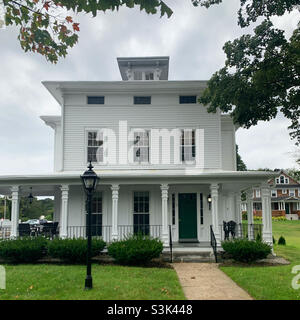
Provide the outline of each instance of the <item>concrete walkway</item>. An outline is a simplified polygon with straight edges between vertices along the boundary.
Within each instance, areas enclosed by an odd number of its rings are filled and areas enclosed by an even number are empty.
[[[183,288],[185,295],[188,300],[252,300],[252,297],[247,292],[242,289],[224,273],[218,268],[218,264],[212,263],[174,263],[173,266],[177,273],[181,284]]]

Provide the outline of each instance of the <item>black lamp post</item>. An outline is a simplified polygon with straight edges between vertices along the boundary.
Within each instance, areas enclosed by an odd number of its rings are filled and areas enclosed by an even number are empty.
[[[32,194],[32,187],[30,187],[30,193],[28,197],[29,203],[30,204],[32,204],[34,198]]]
[[[211,206],[212,200],[210,193],[207,198],[208,203],[209,207],[209,210],[211,210]]]
[[[92,286],[91,264],[91,229],[92,199],[92,195],[95,189],[96,189],[97,183],[99,179],[97,175],[93,170],[93,167],[91,161],[90,161],[88,168],[81,177],[85,192],[86,192],[87,196],[87,215],[88,213],[87,220],[87,273],[85,281],[85,289],[92,289],[93,285]]]

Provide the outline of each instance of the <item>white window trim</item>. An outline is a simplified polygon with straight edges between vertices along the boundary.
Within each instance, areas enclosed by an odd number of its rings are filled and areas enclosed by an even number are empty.
[[[278,190],[275,189],[271,190],[271,197],[277,197],[277,191]],[[275,195],[273,195],[273,192],[275,192]]]
[[[261,193],[260,189],[255,189],[255,198],[260,198],[261,197]]]
[[[284,189],[282,189],[282,194],[288,194],[288,192],[286,188]]]
[[[131,160],[130,163],[137,166],[140,165],[149,165],[151,162],[151,130],[148,128],[130,128],[130,130],[129,137],[133,139],[129,139],[129,144],[133,143],[132,144],[132,148],[130,156]],[[134,134],[138,132],[147,132],[148,136],[148,161],[134,161]]]
[[[296,193],[296,190],[294,189],[289,189],[289,196],[291,196],[295,197]],[[293,193],[293,195],[291,195],[291,190]]]
[[[197,153],[197,141],[196,128],[192,127],[194,128],[180,128],[181,132],[181,134],[179,138],[180,139],[179,143],[179,147],[180,161],[182,164],[189,164],[194,165],[196,163]],[[182,132],[184,133],[186,131],[194,131],[194,138],[195,156],[193,160],[182,160]],[[186,145],[191,147],[194,145]]]
[[[85,135],[84,154],[86,164],[88,164],[88,157],[87,159],[88,153],[88,133],[91,132],[97,132],[101,130],[105,130],[105,128],[85,128]],[[103,161],[94,162],[92,163],[99,164],[104,164],[104,154],[103,157]],[[103,134],[103,139],[105,138]]]

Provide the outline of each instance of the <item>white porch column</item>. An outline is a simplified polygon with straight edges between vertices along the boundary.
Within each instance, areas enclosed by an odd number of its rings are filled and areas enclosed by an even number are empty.
[[[19,186],[12,186],[11,189],[12,194],[11,211],[11,229],[10,238],[13,238],[11,239],[18,237],[19,233],[18,231],[19,219]]]
[[[253,213],[253,189],[249,189],[248,191],[247,189],[247,211],[248,229],[248,239],[250,240],[254,240],[254,233],[253,226],[254,222]]]
[[[117,184],[115,184],[111,186],[112,194],[112,240],[118,240],[118,207],[119,189],[119,185]]]
[[[238,232],[237,236],[240,237],[244,236],[243,235],[242,220],[241,199],[241,192],[236,192],[235,194],[235,198],[236,210],[235,208],[236,216],[236,222],[238,226],[237,230]]]
[[[161,188],[162,208],[162,240],[164,244],[164,246],[169,246],[169,240],[168,221],[168,191],[169,187],[168,184],[161,184]]]
[[[213,229],[217,243],[217,245],[220,245],[221,243],[221,237],[219,225],[218,212],[218,192],[219,186],[217,183],[213,183],[210,185],[211,197],[212,200],[211,205],[212,223]]]
[[[68,207],[69,189],[69,185],[62,185],[60,189],[61,189],[61,207],[60,226],[60,237],[63,238],[67,238],[68,234]]]
[[[263,241],[267,243],[272,246],[273,246],[272,230],[272,217],[271,202],[271,198],[270,189],[268,184],[262,184],[261,190],[262,204],[262,220],[263,228],[262,237]]]

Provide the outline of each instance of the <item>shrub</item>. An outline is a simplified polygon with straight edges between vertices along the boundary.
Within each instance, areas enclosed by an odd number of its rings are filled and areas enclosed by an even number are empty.
[[[263,242],[259,241],[250,241],[246,239],[237,239],[233,240],[227,241],[222,242],[222,246],[225,252],[229,254],[233,259],[237,261],[250,263],[259,259],[263,259],[267,257],[267,255],[271,253],[271,247],[267,244]]]
[[[31,238],[22,238],[10,240],[6,240],[0,241],[0,257],[5,260],[9,262],[18,263],[30,263],[35,262],[41,258],[46,255],[46,249],[48,240],[42,237]]]
[[[87,240],[82,238],[64,239],[60,239],[58,238],[48,242],[48,253],[51,257],[60,259],[66,262],[73,263],[85,263],[87,255]],[[92,239],[91,257],[98,255],[104,248],[106,244],[102,239]]]
[[[286,245],[286,241],[284,237],[283,236],[279,236],[281,237],[278,239],[278,245]]]
[[[276,240],[273,235],[273,244],[276,244]]]
[[[262,238],[261,233],[257,233],[256,238],[255,240],[258,241],[262,241]]]
[[[137,265],[146,264],[154,258],[158,258],[163,250],[163,243],[158,239],[152,239],[149,237],[140,234],[128,237],[124,240],[114,242],[108,246],[108,254],[114,258],[117,263],[131,265]]]

